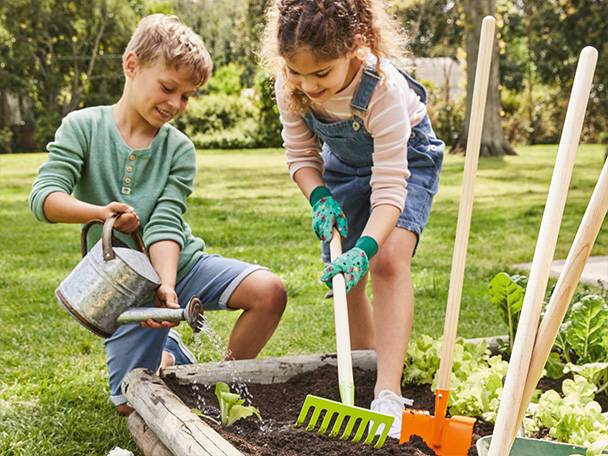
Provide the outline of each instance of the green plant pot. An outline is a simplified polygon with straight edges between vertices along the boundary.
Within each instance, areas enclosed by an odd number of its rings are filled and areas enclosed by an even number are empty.
[[[509,456],[556,456],[585,455],[587,449],[580,446],[545,440],[516,437]],[[491,436],[485,436],[476,441],[476,446],[479,456],[487,456],[490,446]]]

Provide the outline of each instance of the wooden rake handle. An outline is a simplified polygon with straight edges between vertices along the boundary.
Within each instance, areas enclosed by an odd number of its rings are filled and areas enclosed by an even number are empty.
[[[446,312],[437,389],[449,390],[453,359],[454,346],[456,341],[465,265],[472,211],[473,201],[475,176],[478,164],[490,69],[493,46],[495,23],[495,18],[488,16],[483,19],[481,30],[478,56],[472,100],[463,177],[462,192],[459,208]]]
[[[509,452],[513,442],[525,382],[527,378],[529,366],[538,328],[538,324],[560,226],[585,113],[598,52],[593,48],[587,46],[581,53],[579,60],[559,146],[555,165],[540,229],[513,348],[488,455],[493,456],[503,456]]]
[[[516,425],[523,421],[528,406],[546,363],[583,271],[608,210],[608,159],[604,165],[598,181],[586,210],[551,298],[537,334],[525,385]]]
[[[344,391],[344,388],[350,389],[353,385],[353,379],[351,350],[345,279],[343,274],[337,274],[332,278],[336,339],[338,378],[342,402],[348,405],[354,405],[354,391]],[[332,262],[342,254],[341,239],[338,231],[334,226],[332,238],[330,242],[330,258]]]

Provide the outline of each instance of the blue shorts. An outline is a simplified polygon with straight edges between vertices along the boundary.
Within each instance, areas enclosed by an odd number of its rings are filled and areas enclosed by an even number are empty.
[[[105,345],[111,394],[110,399],[116,406],[126,402],[126,398],[122,395],[121,384],[127,373],[136,368],[146,368],[154,372],[159,368],[163,348],[174,353],[175,345],[167,336],[170,328],[154,329],[141,327],[137,324],[127,324],[119,327],[110,338],[105,339]],[[213,255],[203,254],[191,270],[176,286],[176,291],[180,305],[184,307],[192,296],[197,296],[202,300],[204,311],[224,309],[229,309],[227,304],[232,294],[247,276],[258,270],[267,269],[260,266],[246,263],[238,260],[225,258],[219,255]],[[154,306],[151,301],[144,306]]]
[[[427,116],[422,122],[414,127],[407,145],[407,156],[410,175],[407,181],[407,193],[404,208],[398,219],[396,226],[415,233],[418,240],[428,220],[434,196],[437,192],[445,145],[441,140],[437,139]],[[353,167],[341,160],[325,145],[322,152],[324,163],[323,177],[334,198],[338,201],[348,220],[348,236],[341,242],[344,251],[352,248],[361,235],[371,213],[370,201],[371,195],[371,167]],[[322,241],[323,261],[329,262],[329,245]]]

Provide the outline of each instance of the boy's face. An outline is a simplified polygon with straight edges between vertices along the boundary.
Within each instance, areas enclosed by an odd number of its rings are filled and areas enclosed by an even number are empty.
[[[287,67],[286,73],[288,82],[304,93],[314,103],[321,104],[348,86],[359,68],[360,61],[351,54],[331,60],[319,60],[310,49],[306,48],[293,54],[285,59]]]
[[[153,127],[158,128],[178,115],[186,109],[189,97],[194,94],[198,86],[192,82],[192,75],[190,69],[184,66],[178,69],[168,67],[161,60],[143,67],[139,64],[134,54],[125,58],[125,76],[130,79],[130,99],[134,108],[145,121]]]

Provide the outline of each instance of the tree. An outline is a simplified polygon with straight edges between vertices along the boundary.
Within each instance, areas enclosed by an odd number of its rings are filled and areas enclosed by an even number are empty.
[[[22,106],[28,106],[28,131],[35,131],[35,143],[41,146],[51,139],[63,115],[84,105],[108,103],[113,101],[121,94],[122,82],[121,55],[136,24],[145,8],[143,0],[74,0],[70,1],[48,0],[13,0],[0,3],[0,15],[4,37],[8,36],[8,46],[0,46],[0,87],[18,99]],[[0,124],[0,129],[8,126]]]
[[[175,13],[197,33],[201,36],[212,58],[215,69],[240,59],[239,25],[245,8],[240,0],[195,0],[175,0]]]
[[[559,117],[552,120],[556,122],[563,122],[580,52],[584,47],[590,45],[598,49],[599,55],[588,105],[583,137],[589,136],[594,140],[602,140],[602,131],[604,136],[604,142],[608,142],[608,58],[608,28],[605,23],[608,12],[608,3],[604,0],[549,0],[541,2],[524,2],[525,15],[529,23],[529,29],[533,32],[529,45],[538,76],[543,83],[560,88],[554,103],[561,108],[557,110]]]
[[[448,144],[453,144],[457,139],[462,128],[463,120],[462,100],[453,96],[450,85],[451,73],[454,68],[458,66],[455,62],[459,60],[459,55],[463,54],[464,16],[461,2],[456,2],[449,0],[397,0],[391,4],[390,11],[404,27],[404,32],[408,38],[408,49],[411,53],[410,57],[419,58],[447,57],[452,60],[453,64],[442,64],[444,82],[437,87],[428,86],[429,92],[429,115],[432,120],[434,129],[437,135]],[[417,76],[414,68],[413,75]],[[406,64],[405,69],[410,65]]]
[[[245,9],[241,21],[239,40],[241,49],[241,54],[240,63],[245,67],[244,76],[244,83],[250,87],[254,82],[255,76],[259,68],[259,49],[261,42],[261,38],[265,25],[266,20],[265,16],[267,8],[270,4],[270,0],[247,0]]]
[[[474,83],[482,18],[488,15],[495,16],[495,0],[464,0],[464,7],[466,20],[465,25],[466,34],[467,74],[467,109],[465,117],[464,129],[457,141],[451,149],[451,153],[457,153],[466,151],[467,135],[470,119],[470,108]],[[502,127],[499,85],[499,73],[498,42],[495,38],[489,78],[488,90],[481,142],[480,156],[492,156],[515,155],[514,151],[510,144],[505,139]]]

